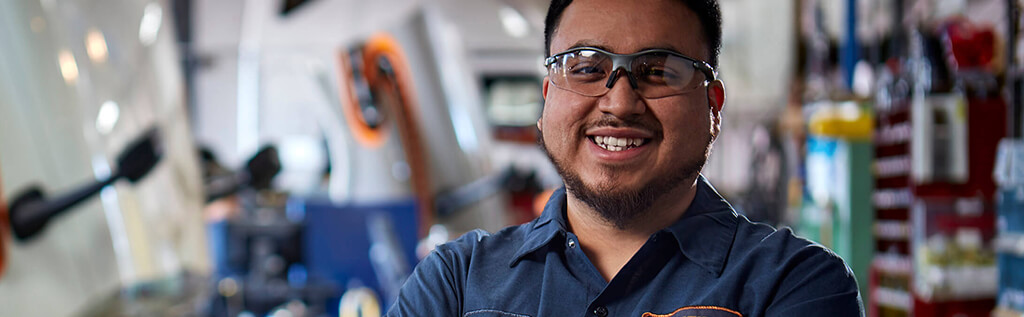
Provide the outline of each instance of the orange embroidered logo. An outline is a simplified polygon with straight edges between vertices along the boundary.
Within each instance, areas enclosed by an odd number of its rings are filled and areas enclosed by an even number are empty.
[[[725,308],[713,306],[686,306],[678,309],[668,314],[656,314],[649,312],[644,313],[641,317],[742,317],[743,315],[736,311]]]

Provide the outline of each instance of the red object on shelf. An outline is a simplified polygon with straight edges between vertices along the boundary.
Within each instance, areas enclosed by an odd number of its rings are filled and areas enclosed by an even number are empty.
[[[931,303],[923,301],[915,296],[913,302],[914,307],[913,316],[930,317],[988,317],[997,303],[992,299]]]
[[[968,190],[978,190],[986,197],[995,197],[997,186],[994,180],[992,172],[995,168],[996,156],[999,142],[1007,133],[1007,107],[1005,101],[1000,97],[982,99],[968,98],[969,145],[970,159],[969,172],[971,176]]]
[[[990,237],[994,235],[995,231],[995,212],[986,212],[974,217],[967,217],[954,214],[940,215],[936,215],[934,220],[936,229],[941,232],[949,233],[953,233],[960,228],[976,228]]]
[[[988,244],[995,232],[994,208],[991,202],[998,188],[992,176],[999,142],[1007,133],[1007,106],[1000,93],[994,76],[985,70],[995,59],[995,34],[991,27],[975,25],[962,18],[952,18],[939,28],[945,49],[947,65],[952,66],[950,86],[938,86],[924,96],[914,96],[917,92],[910,92],[908,84],[913,84],[916,72],[899,69],[906,66],[895,58],[886,61],[886,65],[894,76],[886,85],[886,93],[875,108],[875,189],[874,205],[876,219],[888,221],[908,221],[911,241],[897,241],[895,234],[875,239],[876,262],[870,268],[867,313],[874,317],[903,316],[925,316],[954,317],[989,316],[995,304],[995,299],[971,300],[951,300],[928,302],[914,294],[911,279],[919,278],[917,262],[910,269],[910,277],[893,272],[892,265],[880,265],[882,257],[913,259],[913,249],[933,235],[943,235],[958,243],[973,243],[979,235],[983,246]],[[919,136],[921,126],[910,126],[912,120],[924,118],[950,119],[963,129],[956,132],[957,147],[942,147],[950,143],[931,135]],[[933,146],[924,153],[944,153],[948,156],[915,157],[927,163],[922,174],[905,175],[902,158],[921,151],[916,146]],[[930,111],[946,110],[942,116],[913,113],[912,97],[925,98]],[[957,159],[955,175],[943,165],[932,163],[952,157]],[[932,121],[931,124],[947,124],[952,121]],[[909,187],[909,195],[898,191]],[[918,161],[911,157],[911,165]]]
[[[939,182],[926,184],[912,184],[911,188],[915,197],[969,197],[973,196],[994,197],[996,190],[996,185],[992,175],[995,166],[996,154],[999,142],[1006,134],[1006,105],[1002,98],[997,97],[991,98],[969,98],[967,102],[968,148],[968,178],[965,184],[955,184]]]
[[[994,29],[990,26],[982,26],[976,25],[963,18],[955,18],[943,25],[942,30],[943,36],[947,51],[955,62],[958,68],[969,68],[982,67],[991,63],[994,57],[996,37]]]
[[[909,254],[911,249],[909,241],[896,241],[878,240],[875,242],[876,252],[898,252],[904,254]]]

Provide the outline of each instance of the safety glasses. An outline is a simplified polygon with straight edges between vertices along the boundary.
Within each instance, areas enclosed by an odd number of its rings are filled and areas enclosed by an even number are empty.
[[[716,80],[715,70],[707,63],[669,50],[659,49],[646,50],[630,54],[617,54],[591,47],[580,47],[561,52],[546,59],[544,64],[547,69],[550,82],[556,86],[586,96],[601,96],[609,91],[623,70],[631,86],[644,98],[658,98],[682,94],[703,86],[708,82]]]

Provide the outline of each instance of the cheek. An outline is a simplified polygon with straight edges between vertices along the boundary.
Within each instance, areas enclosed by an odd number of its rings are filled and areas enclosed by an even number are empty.
[[[552,152],[560,152],[560,149],[563,148],[564,136],[566,134],[564,124],[564,113],[550,106],[550,102],[545,108],[539,121],[541,136],[546,147]]]
[[[566,142],[570,139],[586,116],[585,112],[578,110],[582,108],[552,91],[546,101],[546,105],[543,111],[541,119],[542,131],[546,142]]]
[[[681,103],[677,102],[672,104],[653,104],[649,107],[657,120],[661,123],[666,138],[674,137],[686,138],[703,135],[709,132],[713,127],[713,113],[705,106],[693,103]]]

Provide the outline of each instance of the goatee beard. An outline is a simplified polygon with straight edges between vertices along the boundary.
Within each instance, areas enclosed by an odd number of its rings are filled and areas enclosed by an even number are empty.
[[[693,180],[702,169],[707,160],[713,139],[709,133],[703,154],[691,161],[682,163],[670,173],[656,177],[653,181],[635,189],[619,188],[612,185],[596,188],[586,185],[582,180],[578,172],[571,167],[567,162],[563,162],[551,154],[547,148],[542,134],[538,142],[542,149],[552,162],[565,184],[567,191],[593,209],[607,222],[619,229],[625,229],[632,223],[649,212],[652,205],[661,198],[688,180]]]

